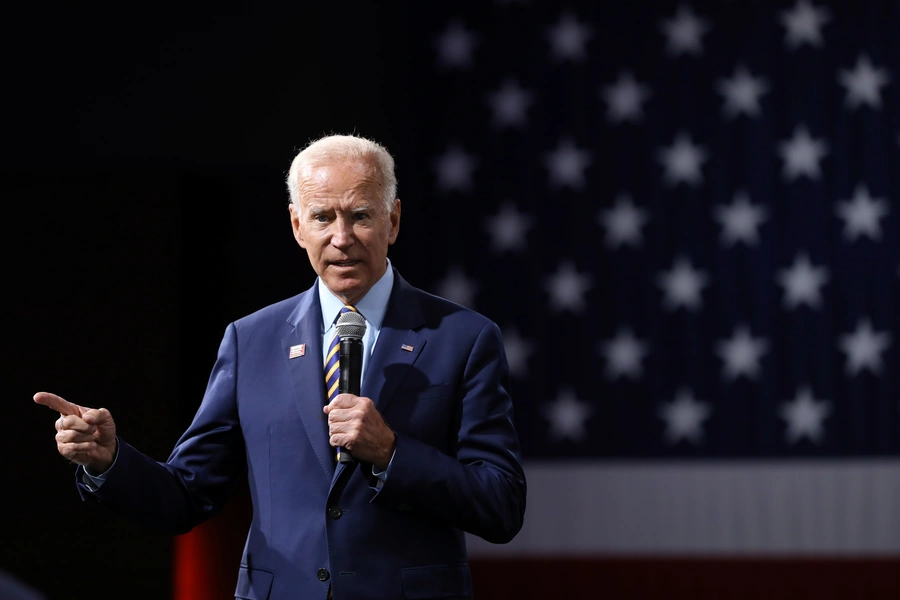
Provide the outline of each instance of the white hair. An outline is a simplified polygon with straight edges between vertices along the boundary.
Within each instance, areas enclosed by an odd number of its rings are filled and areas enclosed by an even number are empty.
[[[397,190],[394,159],[384,146],[366,138],[350,135],[328,135],[313,141],[297,154],[293,160],[286,181],[291,203],[298,214],[300,209],[300,176],[307,169],[338,163],[365,161],[371,165],[382,190],[384,206],[387,214],[392,213]]]

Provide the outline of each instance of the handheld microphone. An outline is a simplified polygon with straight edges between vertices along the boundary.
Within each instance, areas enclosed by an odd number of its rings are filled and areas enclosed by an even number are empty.
[[[365,318],[357,312],[347,312],[340,315],[336,324],[336,332],[340,339],[339,362],[340,367],[339,388],[339,393],[349,393],[359,396],[363,358],[363,345],[362,340],[366,330]],[[348,464],[357,462],[350,452],[340,446],[337,450],[338,462]]]

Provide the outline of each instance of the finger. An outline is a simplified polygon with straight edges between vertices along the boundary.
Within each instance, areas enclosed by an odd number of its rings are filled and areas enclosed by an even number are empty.
[[[354,435],[360,430],[359,424],[348,421],[340,422],[329,423],[329,435],[337,434]]]
[[[327,412],[329,424],[348,421],[353,418],[353,411],[346,409],[335,408],[337,409],[332,409]]]
[[[334,410],[339,410],[342,408],[340,405],[336,404],[337,398],[336,398],[330,402],[332,403],[327,404],[323,407],[323,411],[326,415],[330,415]]]
[[[61,415],[57,422],[59,423],[58,431],[70,431],[87,435],[93,435],[96,431],[97,427],[84,421],[80,418],[68,415]]]
[[[353,394],[343,393],[336,396],[329,404],[332,409],[337,408],[350,408],[356,405],[360,398],[360,397]]]
[[[90,434],[76,431],[69,429],[65,429],[57,433],[55,437],[57,442],[65,444],[72,443],[81,443],[90,441],[94,441],[94,436]]]
[[[33,397],[34,402],[48,407],[64,415],[81,415],[80,407],[67,401],[58,395],[46,392],[38,392]]]
[[[76,455],[81,454],[86,454],[97,450],[97,442],[93,441],[81,442],[70,442],[58,444],[58,452],[70,460]]]

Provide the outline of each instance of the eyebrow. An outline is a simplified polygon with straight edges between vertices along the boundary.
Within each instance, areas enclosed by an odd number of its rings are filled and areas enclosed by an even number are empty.
[[[310,206],[307,211],[309,215],[316,216],[330,212],[332,212],[330,208],[322,206]],[[350,212],[354,214],[372,211],[372,205],[361,205],[353,208]]]

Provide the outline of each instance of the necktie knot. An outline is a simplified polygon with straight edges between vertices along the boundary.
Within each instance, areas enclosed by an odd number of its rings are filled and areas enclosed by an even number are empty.
[[[335,323],[338,318],[339,318],[341,314],[344,314],[348,312],[358,312],[358,311],[354,306],[350,305],[346,305],[341,308],[337,317],[336,316]]]

